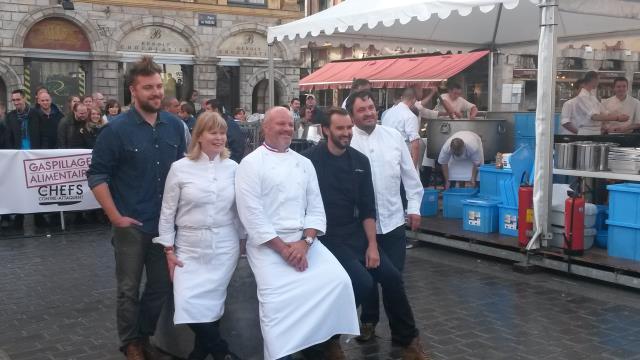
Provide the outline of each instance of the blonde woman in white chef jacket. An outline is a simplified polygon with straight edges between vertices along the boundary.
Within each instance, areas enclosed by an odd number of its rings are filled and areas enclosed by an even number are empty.
[[[227,126],[225,121],[218,113],[204,113],[198,118],[186,157],[173,163],[166,180],[159,226],[159,236],[152,241],[164,245],[170,274],[173,282],[175,307],[174,324],[188,324],[195,334],[195,344],[188,360],[205,359],[210,353],[214,360],[232,360],[237,358],[229,349],[219,331],[219,320],[223,314],[227,288],[238,261],[240,237],[246,238],[236,212],[234,182],[237,163],[229,159],[229,150],[225,147]]]

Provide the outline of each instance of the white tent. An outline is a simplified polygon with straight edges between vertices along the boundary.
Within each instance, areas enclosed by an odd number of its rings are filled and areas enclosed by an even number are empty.
[[[556,44],[558,37],[566,39],[583,36],[640,30],[640,4],[625,0],[348,0],[338,5],[316,14],[290,23],[269,28],[267,38],[271,49],[274,41],[301,39],[323,35],[340,36],[355,36],[374,39],[441,42],[494,49],[498,46],[516,45],[538,42],[539,49],[538,54],[536,137],[534,204],[536,234],[527,248],[538,247],[540,238],[550,233],[548,218],[551,200],[552,178],[553,124],[555,89]],[[273,63],[270,55],[270,99],[273,99]]]

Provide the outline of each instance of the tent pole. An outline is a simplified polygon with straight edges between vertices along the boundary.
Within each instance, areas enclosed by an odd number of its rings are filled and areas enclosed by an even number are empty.
[[[489,55],[489,64],[488,87],[488,111],[493,111],[493,106],[494,84],[494,53],[492,49]]]
[[[539,4],[541,15],[540,37],[538,54],[539,66],[537,81],[538,85],[536,115],[536,144],[534,170],[535,174],[534,183],[534,222],[535,234],[527,246],[527,250],[544,246],[551,235],[549,218],[551,209],[551,205],[553,182],[553,135],[555,108],[556,58],[557,52],[557,12],[559,0],[541,0]]]
[[[273,49],[274,43],[269,43],[267,48],[268,56],[268,99],[269,97],[268,104],[268,108],[272,108],[275,104],[275,100],[274,98],[275,94],[274,87],[275,86],[274,81],[274,72]]]

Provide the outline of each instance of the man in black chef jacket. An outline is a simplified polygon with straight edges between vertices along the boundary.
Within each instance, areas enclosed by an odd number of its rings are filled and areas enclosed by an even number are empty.
[[[327,231],[319,240],[329,249],[342,265],[351,278],[357,307],[370,294],[373,287],[378,285],[373,280],[381,284],[383,295],[387,300],[391,331],[393,341],[404,345],[403,359],[427,359],[420,343],[411,307],[407,298],[401,273],[392,263],[385,253],[378,249],[376,237],[376,215],[375,198],[370,165],[367,157],[350,146],[352,135],[353,122],[345,109],[330,109],[321,126],[327,141],[323,141],[303,154],[311,160],[316,171],[327,220]],[[326,343],[325,354],[326,359],[344,359],[339,343],[335,338]]]

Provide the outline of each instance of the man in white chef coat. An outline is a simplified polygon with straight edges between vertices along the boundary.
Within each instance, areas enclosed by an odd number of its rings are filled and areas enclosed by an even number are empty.
[[[419,227],[421,218],[419,212],[423,191],[422,185],[402,135],[394,129],[383,125],[377,125],[377,114],[372,94],[367,91],[353,93],[346,105],[355,125],[351,146],[369,158],[375,195],[376,217],[376,229],[378,245],[389,258],[394,267],[402,273],[404,267],[406,252],[405,214],[400,193],[401,181],[406,191],[408,223],[414,232]],[[375,327],[379,320],[379,298],[377,284],[370,295],[365,298],[362,304],[361,327],[362,336],[356,339],[360,341],[369,341],[375,337]],[[383,301],[387,315],[392,314],[388,309],[389,305],[383,295]],[[400,345],[409,346],[408,342]]]
[[[560,121],[561,126],[559,130],[559,135],[573,135],[578,133],[577,123],[577,119],[575,117],[575,104],[577,100],[577,95],[564,103],[562,107]],[[579,79],[575,82],[574,86],[578,93],[582,90],[583,79]]]
[[[449,189],[451,182],[470,182],[472,187],[476,187],[476,180],[479,166],[484,163],[484,158],[481,138],[476,134],[470,131],[460,131],[453,134],[445,143],[442,148],[438,158],[438,162],[442,167],[442,171],[445,183],[445,188]]]
[[[574,106],[574,117],[576,121],[576,127],[578,130],[578,135],[601,135],[603,126],[609,126],[608,123],[617,122],[625,122],[629,120],[629,116],[625,114],[608,113],[604,106],[600,102],[595,94],[599,84],[599,76],[597,72],[593,71],[588,71],[583,78],[583,86],[576,98]]]
[[[257,283],[260,308],[260,321],[264,344],[264,360],[284,359],[291,354],[329,340],[337,334],[359,335],[357,315],[354,296],[349,276],[337,260],[316,238],[326,231],[326,218],[315,170],[310,161],[289,148],[293,134],[293,118],[287,108],[275,107],[266,113],[263,127],[265,138],[263,145],[244,158],[236,171],[236,200],[239,216],[248,234],[247,249],[248,259]]]
[[[407,88],[403,90],[400,102],[395,106],[391,108],[383,114],[381,121],[382,125],[396,129],[402,136],[409,149],[414,166],[417,168],[419,162],[420,144],[419,126],[420,122],[418,118],[410,108],[416,104],[416,94],[414,88]]]
[[[626,114],[629,118],[626,122],[614,123],[606,127],[607,133],[631,133],[636,129],[640,129],[640,100],[639,100],[628,95],[628,80],[623,77],[614,78],[614,96],[607,99],[603,100],[603,106],[610,114]]]

